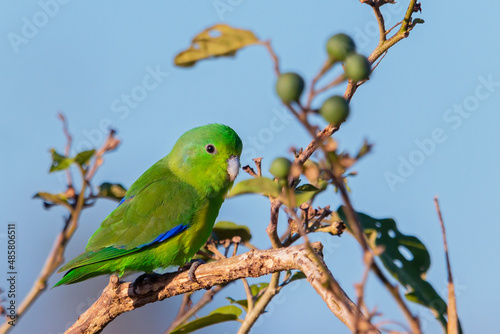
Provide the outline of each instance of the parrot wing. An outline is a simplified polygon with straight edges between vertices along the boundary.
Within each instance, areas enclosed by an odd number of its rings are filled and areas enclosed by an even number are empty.
[[[134,252],[154,243],[164,241],[178,234],[187,229],[192,221],[197,208],[200,202],[196,192],[191,186],[176,179],[173,174],[167,175],[163,178],[152,182],[144,186],[142,190],[136,191],[134,195],[126,196],[117,208],[102,222],[101,226],[90,239],[86,248],[86,252],[78,256],[60,268],[58,272],[64,271],[78,267],[119,257]]]
[[[163,241],[180,233],[188,228],[201,202],[196,190],[186,183],[181,181],[169,171],[167,175],[163,174],[163,178],[151,182],[121,203],[102,223],[100,227],[89,240],[86,251],[97,251],[104,248],[111,247],[123,250],[139,249],[153,243]]]

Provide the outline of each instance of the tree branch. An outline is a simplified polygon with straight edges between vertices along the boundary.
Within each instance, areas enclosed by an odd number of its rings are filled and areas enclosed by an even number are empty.
[[[458,318],[456,300],[452,271],[451,270],[451,266],[448,249],[447,241],[446,232],[442,215],[437,195],[434,199],[436,209],[441,227],[442,230],[443,242],[447,267],[448,279],[448,307],[447,311],[448,315],[448,319],[447,328],[448,334],[458,334],[460,326],[459,327]]]
[[[185,293],[227,283],[245,277],[257,277],[286,270],[301,270],[306,276],[308,281],[322,298],[333,313],[352,330],[355,326],[355,321],[358,310],[356,305],[344,293],[346,304],[328,289],[324,287],[324,276],[313,259],[309,258],[309,251],[304,244],[291,247],[266,250],[253,250],[241,255],[202,265],[197,269],[196,275],[198,282],[193,282],[189,280],[187,272],[177,273],[170,273],[159,276],[148,276],[134,291],[134,284],[129,282],[120,283],[118,277],[114,275],[110,278],[110,282],[99,298],[65,333],[69,334],[84,333],[88,334],[100,332],[114,319],[121,314],[143,306],[147,304]],[[359,328],[376,333],[379,332],[362,316]],[[310,245],[316,253],[321,256],[322,245],[318,241]]]

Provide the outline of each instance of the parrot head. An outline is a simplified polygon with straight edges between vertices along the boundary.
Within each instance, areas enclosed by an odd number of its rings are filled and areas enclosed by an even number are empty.
[[[177,141],[168,157],[170,168],[181,178],[196,188],[205,192],[215,192],[226,191],[230,188],[239,172],[240,166],[239,160],[242,150],[242,141],[233,129],[225,125],[217,124],[210,124],[192,129],[183,134]]]

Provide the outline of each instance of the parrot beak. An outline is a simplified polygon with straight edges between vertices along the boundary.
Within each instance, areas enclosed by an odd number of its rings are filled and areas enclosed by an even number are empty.
[[[227,171],[229,175],[231,183],[232,182],[233,182],[237,176],[239,172],[240,164],[239,157],[234,155],[231,155],[229,159],[227,161]]]

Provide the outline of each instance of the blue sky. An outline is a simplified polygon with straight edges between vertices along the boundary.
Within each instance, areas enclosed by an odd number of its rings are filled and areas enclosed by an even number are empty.
[[[325,59],[325,41],[336,32],[351,33],[362,53],[368,54],[377,42],[376,23],[369,7],[352,0],[309,2],[297,1],[225,1],[231,10],[217,12],[214,1],[118,2],[39,1],[0,2],[0,148],[2,155],[0,162],[0,213],[5,231],[8,222],[17,223],[19,254],[18,294],[21,301],[37,276],[63,222],[63,209],[43,210],[41,203],[30,198],[38,191],[58,192],[64,188],[64,175],[47,175],[51,148],[64,150],[64,139],[56,113],[62,110],[68,118],[76,150],[101,145],[107,127],[116,128],[122,143],[119,149],[108,155],[94,182],[119,182],[128,187],[149,166],[168,153],[176,139],[191,127],[216,122],[228,124],[239,133],[247,149],[263,157],[265,170],[276,156],[286,155],[290,146],[303,147],[310,141],[305,131],[284,112],[274,92],[275,79],[269,57],[261,47],[248,47],[235,57],[206,61],[188,69],[173,67],[173,57],[188,46],[193,36],[210,25],[221,22],[254,31],[259,38],[270,39],[280,58],[282,71],[295,71],[310,81]],[[403,233],[419,236],[429,250],[433,262],[426,277],[445,298],[446,274],[440,230],[432,197],[440,196],[456,283],[459,313],[465,331],[490,332],[497,328],[494,319],[499,292],[495,289],[499,266],[495,255],[499,253],[497,212],[500,184],[497,172],[500,161],[499,143],[500,67],[498,63],[499,48],[496,23],[500,5],[497,1],[459,3],[451,1],[423,2],[420,15],[427,23],[417,26],[409,37],[391,50],[371,78],[354,96],[350,119],[335,136],[342,148],[355,152],[366,138],[375,144],[374,152],[355,167],[359,174],[350,184],[355,208],[376,217],[394,217]],[[15,328],[14,333],[38,332],[59,333],[97,298],[108,279],[98,278],[75,285],[46,291]],[[272,304],[254,332],[288,331],[327,328],[339,333],[347,332],[305,281],[286,289]],[[354,297],[353,284],[361,279],[362,269],[359,248],[347,234],[341,238],[312,237],[325,243],[325,260],[345,290]],[[265,249],[269,244],[265,231],[268,220],[268,201],[253,195],[226,201],[218,218],[250,226],[256,245]],[[175,315],[180,299],[174,298],[121,316],[104,332],[163,332]],[[67,249],[66,259],[82,252],[89,237],[116,204],[104,200],[83,213],[79,229]],[[373,276],[369,280],[367,302],[390,318],[402,319],[399,311]],[[132,107],[126,107],[121,98],[144,85],[144,77],[156,72],[156,79]],[[201,315],[226,302],[224,297],[242,298],[244,291],[239,282],[223,291]],[[408,1],[399,1],[397,5],[384,6],[388,28],[402,19]],[[412,310],[420,316],[426,333],[440,333],[440,328],[428,311],[412,304]],[[339,206],[339,199],[331,192],[319,198],[318,204]],[[199,332],[234,332],[238,324],[226,324]],[[284,125],[269,138],[264,136],[276,118]],[[300,312],[304,321],[290,322],[292,312]],[[388,175],[399,175],[398,181],[388,181]],[[244,153],[242,164],[248,164],[250,155]],[[343,86],[331,93],[342,93]],[[4,256],[0,264],[5,269]]]

